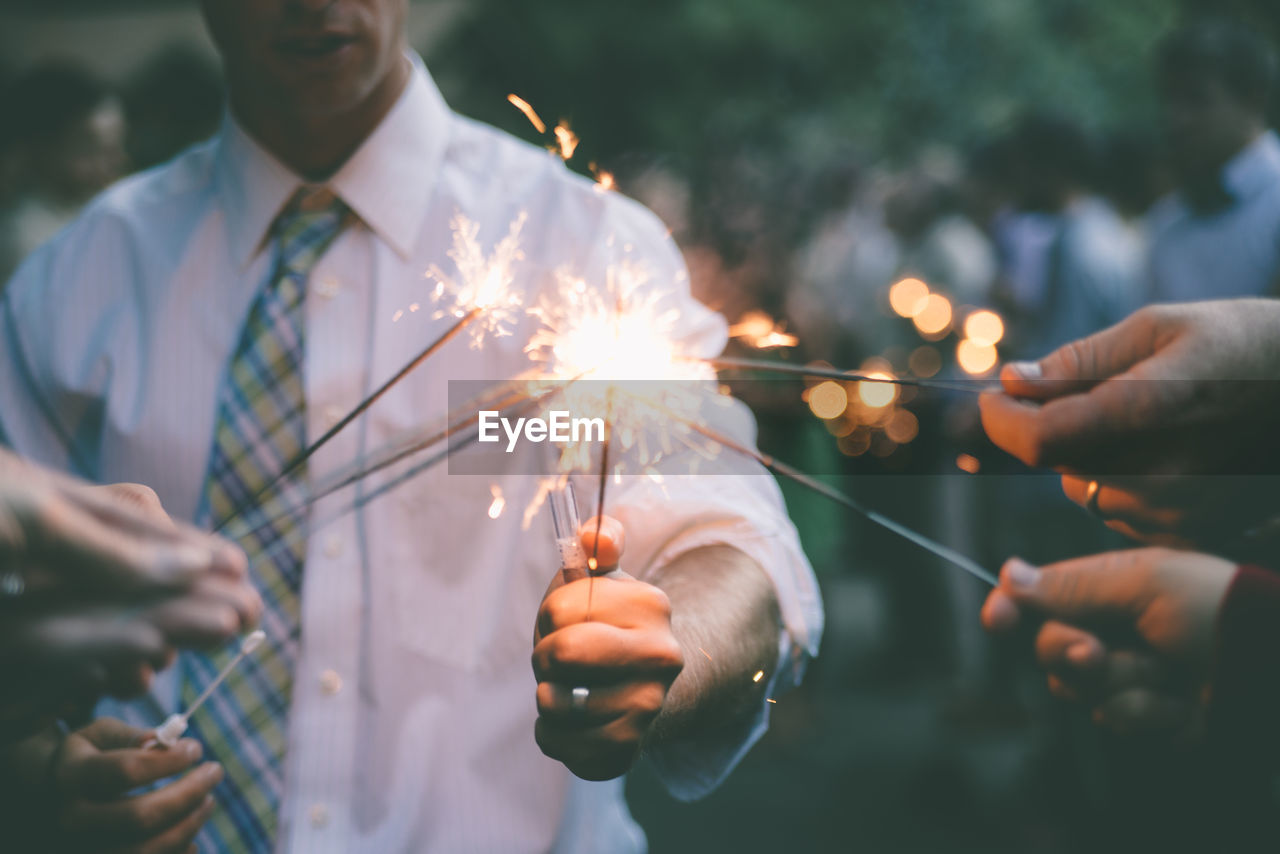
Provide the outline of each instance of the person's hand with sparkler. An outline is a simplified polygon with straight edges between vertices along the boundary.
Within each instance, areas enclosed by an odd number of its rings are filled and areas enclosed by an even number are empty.
[[[211,646],[224,642],[257,620],[261,600],[249,584],[244,555],[231,543],[170,521],[152,491],[133,483],[96,487],[46,470],[0,449],[0,647],[0,678],[5,698],[0,704],[0,742],[34,733],[67,706],[89,706],[102,692],[125,697],[145,690],[154,671],[168,664],[179,646]]]
[[[1146,307],[1112,328],[1062,347],[1037,363],[1009,364],[1001,374],[1005,393],[982,396],[983,423],[992,441],[1030,465],[1053,467],[1062,473],[1065,493],[1119,532],[1152,543],[1234,551],[1258,539],[1280,512],[1280,493],[1274,479],[1280,455],[1275,439],[1280,417],[1280,302],[1251,299]]]
[[[94,852],[107,851],[143,854],[179,854],[194,851],[193,840],[215,807],[210,793],[223,777],[222,767],[214,761],[197,765],[203,752],[198,741],[186,738],[167,750],[153,750],[142,747],[153,734],[106,717],[61,738],[51,755],[45,755],[36,744],[25,745],[16,751],[15,763],[31,765],[34,776],[24,792],[8,793],[35,807],[16,813],[6,822],[6,841],[20,851]],[[130,797],[128,793],[183,774],[167,784]]]
[[[595,555],[595,572],[608,575],[567,582],[557,573],[542,603],[535,628],[533,666],[538,681],[536,739],[544,754],[561,761],[578,776],[590,780],[612,779],[629,771],[646,747],[685,737],[742,715],[760,704],[765,686],[758,676],[776,660],[780,623],[769,577],[741,553],[722,545],[690,551],[651,576],[652,585],[614,570],[623,550],[623,525],[606,516],[587,520],[580,529],[584,552]],[[707,608],[707,598],[720,590],[720,608]]]
[[[1240,566],[1211,555],[1158,548],[1147,548],[1076,558],[1037,569],[1015,558],[1005,565],[999,586],[988,596],[981,618],[992,633],[1006,634],[1017,628],[1033,626],[1035,654],[1054,696],[1089,707],[1096,723],[1120,734],[1182,740],[1208,739],[1220,757],[1263,768],[1280,766],[1280,738],[1274,726],[1280,707],[1280,575],[1258,567]]]

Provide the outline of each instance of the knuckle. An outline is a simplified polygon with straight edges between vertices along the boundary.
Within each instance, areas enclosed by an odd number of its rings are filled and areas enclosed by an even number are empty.
[[[661,710],[665,702],[667,692],[665,687],[658,683],[648,683],[640,688],[636,693],[633,704],[637,711],[649,716],[657,715]]]

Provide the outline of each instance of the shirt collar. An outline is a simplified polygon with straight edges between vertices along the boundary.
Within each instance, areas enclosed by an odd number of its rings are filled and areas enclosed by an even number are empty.
[[[1242,200],[1275,183],[1280,179],[1280,140],[1273,131],[1268,130],[1261,134],[1227,163],[1222,172],[1222,185],[1236,200]]]
[[[411,256],[448,141],[449,109],[416,52],[406,55],[412,67],[410,79],[398,101],[359,148],[326,183],[367,226],[404,258]],[[273,221],[295,190],[305,182],[252,138],[228,112],[224,117],[217,160],[219,196],[226,215],[233,259],[243,270],[259,251]]]

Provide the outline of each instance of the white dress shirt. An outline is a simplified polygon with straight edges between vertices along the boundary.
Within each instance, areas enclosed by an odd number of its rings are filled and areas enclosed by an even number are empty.
[[[1150,300],[1157,303],[1274,295],[1280,273],[1280,138],[1269,129],[1226,164],[1221,173],[1221,185],[1233,201],[1225,209],[1206,214],[1196,213],[1179,191],[1167,196],[1152,208],[1147,226],[1150,237]]]
[[[450,475],[443,464],[368,505],[309,532],[302,596],[302,639],[290,714],[278,851],[312,854],[484,851],[626,852],[644,850],[644,837],[626,811],[620,781],[588,784],[541,754],[534,741],[535,685],[530,663],[532,621],[557,563],[546,511],[522,532],[520,510],[537,487],[534,477],[508,477],[500,482],[511,509],[493,521],[486,514],[495,477]],[[0,339],[0,435],[19,452],[103,482],[136,481],[154,486],[172,516],[192,518],[202,495],[216,416],[217,393],[247,312],[268,274],[267,228],[301,182],[228,118],[218,136],[162,167],[119,183],[20,268],[6,291]],[[415,55],[412,79],[392,111],[328,184],[359,216],[315,266],[307,299],[305,375],[309,441],[320,434],[452,322],[432,317],[430,267],[452,272],[450,220],[459,212],[480,225],[480,240],[489,248],[526,212],[517,284],[533,298],[565,267],[596,283],[620,246],[645,259],[656,283],[672,283],[683,339],[692,352],[713,356],[726,342],[724,320],[691,299],[680,255],[656,219],[640,206],[573,175],[549,153],[452,113]],[[690,548],[729,542],[754,558],[774,580],[786,628],[773,691],[797,680],[807,656],[815,653],[823,622],[817,588],[771,477],[729,476],[630,481],[612,497],[609,509],[628,526],[624,568],[639,576]],[[448,381],[507,379],[530,366],[522,347],[535,327],[528,318],[510,335],[472,349],[464,336],[454,340],[318,453],[308,467],[314,479],[445,413]],[[767,705],[755,720],[697,745],[676,745],[652,758],[675,795],[694,798],[716,785],[766,727]],[[172,669],[157,680],[151,704],[105,704],[102,710],[150,727],[176,706],[180,688]],[[336,495],[313,508],[313,518],[335,515],[351,498]],[[749,415],[739,430],[753,442]]]

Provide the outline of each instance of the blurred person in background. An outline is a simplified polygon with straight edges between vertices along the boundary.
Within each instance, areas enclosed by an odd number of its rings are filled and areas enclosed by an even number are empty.
[[[13,81],[5,108],[12,128],[10,142],[17,185],[17,199],[0,222],[0,280],[7,279],[22,259],[68,224],[88,200],[125,173],[127,162],[125,151],[126,122],[122,103],[109,87],[89,73],[73,66],[50,65],[31,70]]]
[[[1156,70],[1164,114],[1164,134],[1178,188],[1150,212],[1149,301],[1160,302],[1275,294],[1280,263],[1280,141],[1266,126],[1266,114],[1276,75],[1276,56],[1271,46],[1257,31],[1227,20],[1207,20],[1187,25],[1168,36],[1157,49]]]
[[[1118,322],[1136,307],[1140,288],[1143,250],[1140,242],[1108,203],[1094,191],[1096,152],[1092,138],[1077,121],[1061,114],[1036,111],[1025,114],[1013,129],[1013,185],[1016,189],[1015,206],[1020,213],[1034,216],[1040,228],[1034,229],[1037,258],[1026,258],[1024,275],[1012,283],[1013,302],[1018,314],[1011,325],[1017,333],[1009,343],[1020,353],[1040,353]]]
[[[996,257],[990,241],[961,208],[959,170],[951,161],[950,152],[933,152],[895,180],[884,202],[885,223],[897,238],[899,247],[898,278],[910,276],[922,279],[932,288],[948,295],[960,304],[979,304],[987,302],[996,274]]]

